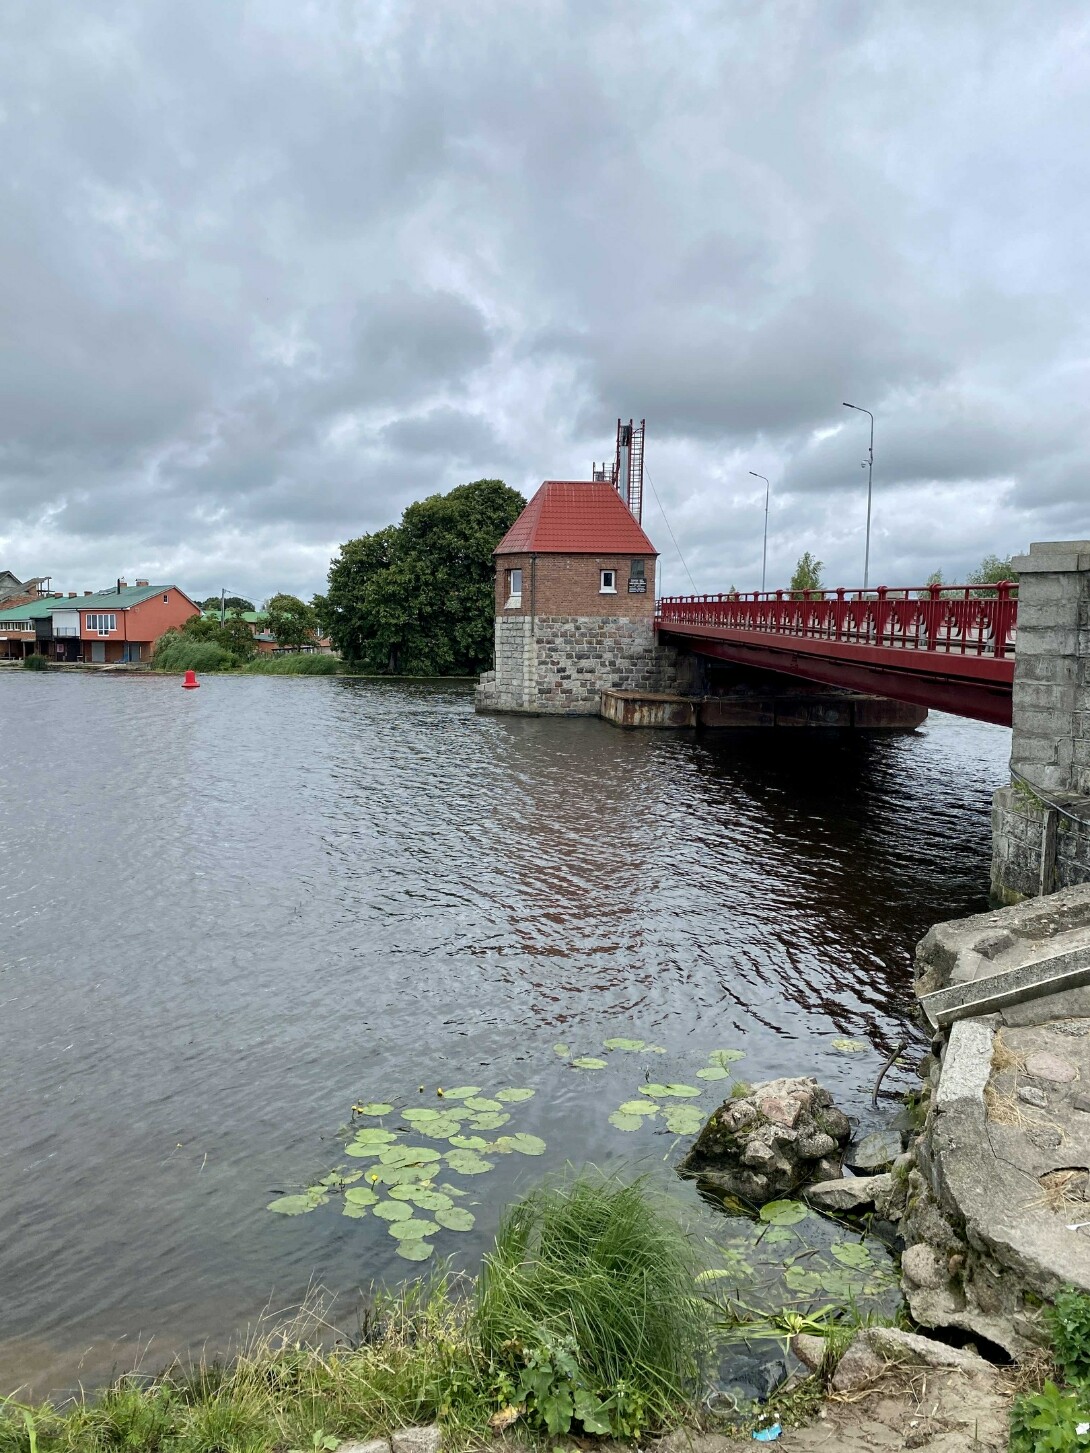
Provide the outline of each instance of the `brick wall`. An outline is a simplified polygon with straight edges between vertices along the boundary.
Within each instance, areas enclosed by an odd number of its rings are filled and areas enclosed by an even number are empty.
[[[534,560],[527,554],[497,556],[496,587],[496,616],[600,617],[651,620],[654,614],[656,560],[654,556],[584,555],[538,555]],[[517,608],[507,609],[507,571],[519,567],[523,572],[522,605]],[[641,593],[629,593],[629,581],[633,559],[642,560],[647,589]],[[616,594],[602,593],[600,589],[600,572],[604,569],[614,570],[616,579]]]

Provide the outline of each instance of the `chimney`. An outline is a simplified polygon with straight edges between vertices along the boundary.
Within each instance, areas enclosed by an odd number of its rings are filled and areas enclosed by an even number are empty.
[[[71,590],[68,594],[68,598],[76,598],[77,592]]]
[[[91,590],[84,590],[83,594],[85,597],[93,595],[94,592]]]
[[[127,588],[127,582],[122,578],[118,578],[116,584],[116,590],[117,594],[121,594],[122,590]]]
[[[149,581],[145,579],[137,579],[135,583],[136,587],[146,587],[149,585]]]

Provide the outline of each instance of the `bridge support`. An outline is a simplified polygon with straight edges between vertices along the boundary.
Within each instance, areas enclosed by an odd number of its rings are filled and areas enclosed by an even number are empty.
[[[993,851],[991,881],[993,897],[1007,904],[1090,880],[1090,541],[1033,543],[1029,554],[1014,561],[1020,579],[1013,693],[1011,784],[996,791],[992,808]]]

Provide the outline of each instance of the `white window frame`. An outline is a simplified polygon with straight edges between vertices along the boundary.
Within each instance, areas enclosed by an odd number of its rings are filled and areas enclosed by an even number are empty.
[[[610,593],[617,594],[616,579],[617,573],[615,569],[602,569],[600,572],[600,584],[599,593],[605,594]],[[607,576],[609,582],[607,585]]]
[[[116,613],[106,612],[88,612],[86,616],[87,631],[96,633],[101,636],[107,636],[115,632],[117,628],[116,621]]]
[[[507,598],[505,604],[505,609],[512,609],[521,608],[522,602],[522,584],[523,572],[521,568],[517,567],[506,570],[507,587]],[[518,590],[514,589],[517,578]]]

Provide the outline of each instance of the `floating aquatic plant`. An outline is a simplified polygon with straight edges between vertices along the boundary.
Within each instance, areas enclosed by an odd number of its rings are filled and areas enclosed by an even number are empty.
[[[607,1061],[591,1056],[581,1056],[572,1060],[571,1064],[573,1068],[588,1070],[599,1070],[607,1068]]]
[[[866,1043],[858,1040],[847,1038],[836,1038],[832,1040],[832,1046],[839,1051],[845,1053],[857,1053],[866,1051],[869,1047]]]
[[[665,1084],[649,1083],[640,1087],[639,1093],[652,1098],[689,1098],[698,1096],[701,1092],[698,1088],[678,1083]]]

